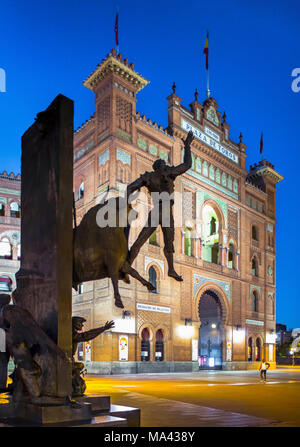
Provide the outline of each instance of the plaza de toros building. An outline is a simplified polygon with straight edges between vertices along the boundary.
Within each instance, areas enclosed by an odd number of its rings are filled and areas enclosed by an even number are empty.
[[[20,217],[21,174],[16,175],[13,173],[8,174],[5,170],[4,172],[0,173],[0,293],[11,293],[16,286],[15,273],[19,270],[21,253],[20,238],[20,225],[21,221]]]
[[[73,314],[86,318],[85,329],[103,325],[108,320],[115,320],[115,328],[89,343],[80,345],[78,355],[85,362],[88,372],[109,374],[166,371],[196,371],[200,368],[245,369],[258,367],[258,363],[263,357],[270,363],[275,362],[276,268],[276,231],[275,208],[276,183],[283,179],[266,159],[246,169],[246,148],[241,135],[238,144],[230,139],[230,129],[224,113],[222,117],[215,99],[211,97],[200,103],[197,92],[189,108],[183,105],[174,85],[165,105],[168,110],[168,127],[164,128],[136,111],[137,93],[150,82],[135,71],[134,65],[112,50],[83,84],[95,93],[95,113],[74,133],[74,184],[77,224],[86,212],[104,197],[109,187],[109,195],[121,194],[128,184],[146,171],[152,171],[152,163],[159,157],[172,166],[182,162],[183,139],[191,129],[195,137],[191,145],[193,160],[192,169],[176,179],[175,216],[179,224],[175,229],[175,269],[184,278],[183,282],[178,282],[168,276],[167,266],[163,251],[163,236],[160,226],[142,248],[133,266],[155,286],[155,292],[150,292],[132,277],[130,285],[119,280],[120,292],[125,309],[115,308],[111,279],[105,279],[81,284],[77,293],[73,292]],[[130,246],[136,238],[141,228],[133,228],[130,233]]]

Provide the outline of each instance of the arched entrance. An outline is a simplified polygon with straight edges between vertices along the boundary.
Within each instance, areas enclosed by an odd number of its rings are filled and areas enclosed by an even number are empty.
[[[213,290],[208,290],[203,293],[200,299],[198,308],[201,325],[199,329],[199,347],[200,369],[222,369],[222,352],[223,330],[223,322],[222,307],[218,296]]]

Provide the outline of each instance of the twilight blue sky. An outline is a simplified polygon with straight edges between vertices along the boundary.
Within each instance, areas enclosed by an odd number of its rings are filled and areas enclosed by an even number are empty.
[[[216,99],[221,112],[226,111],[227,121],[231,126],[231,138],[236,142],[241,131],[244,136],[244,142],[247,146],[247,166],[259,160],[259,142],[261,129],[264,133],[264,155],[286,179],[277,186],[277,321],[292,327],[300,327],[300,297],[298,281],[299,260],[298,245],[291,241],[292,234],[296,232],[299,219],[297,166],[299,162],[299,113],[300,93],[294,93],[291,88],[293,68],[300,67],[300,2],[296,0],[218,0],[162,1],[142,2],[135,0],[88,1],[74,0],[8,0],[0,4],[0,68],[5,69],[7,77],[7,92],[0,95],[0,171],[20,172],[20,138],[38,112],[44,109],[59,92],[75,100],[75,129],[94,112],[93,94],[81,84],[114,45],[114,23],[116,6],[119,5],[119,31],[120,53],[135,63],[136,70],[152,82],[138,94],[137,110],[166,127],[167,123],[167,102],[165,98],[170,94],[172,82],[176,82],[178,94],[186,107],[193,99],[194,90],[198,89],[200,102],[205,98],[206,79],[203,50],[207,27],[210,32],[210,70],[211,92]]]

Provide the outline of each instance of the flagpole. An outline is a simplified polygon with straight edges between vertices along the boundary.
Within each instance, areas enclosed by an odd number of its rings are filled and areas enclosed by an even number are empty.
[[[208,99],[210,96],[209,81],[209,69],[207,69],[207,88],[206,93]]]
[[[209,62],[208,64],[209,58],[209,32],[207,29],[207,40],[206,38],[207,46],[207,56],[206,54],[207,60],[207,64],[206,68],[207,72],[207,84],[206,95],[208,99],[210,96],[209,79]]]
[[[120,54],[119,53],[119,49],[118,32],[118,25],[119,11],[119,7],[117,6],[116,14],[115,29],[116,46],[116,55]]]

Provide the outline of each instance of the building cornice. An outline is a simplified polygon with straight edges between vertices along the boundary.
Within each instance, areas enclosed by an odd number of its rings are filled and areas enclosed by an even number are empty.
[[[137,92],[149,84],[149,81],[134,70],[123,61],[114,56],[110,53],[106,59],[100,64],[97,67],[93,72],[83,83],[84,86],[91,90],[95,92],[97,84],[105,78],[108,74],[115,73],[117,74],[132,84]]]

